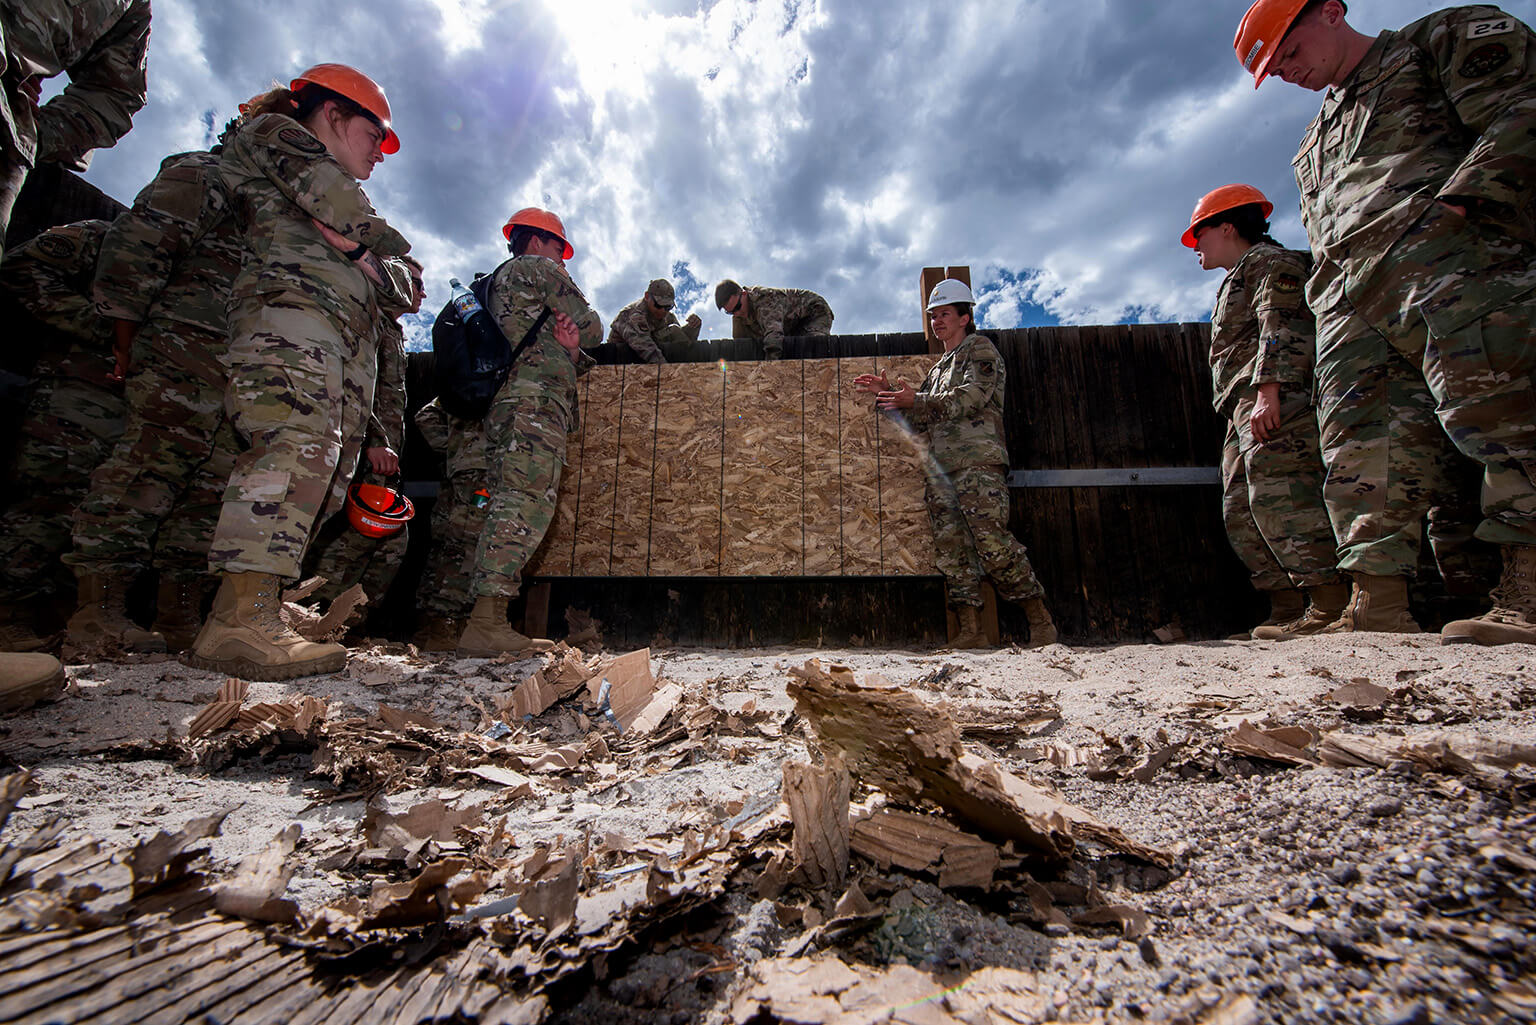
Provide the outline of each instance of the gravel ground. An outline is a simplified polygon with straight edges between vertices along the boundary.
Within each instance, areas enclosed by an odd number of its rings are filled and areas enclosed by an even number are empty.
[[[1174,872],[1148,872],[1107,853],[1075,864],[1071,878],[1146,911],[1151,932],[1128,940],[1116,926],[1040,929],[1017,890],[943,892],[929,879],[855,860],[855,876],[880,913],[821,949],[868,966],[908,963],[948,980],[989,964],[1035,971],[1059,1021],[1536,1022],[1532,767],[1513,769],[1514,782],[1494,788],[1396,763],[1382,769],[1291,768],[1223,752],[1218,740],[1239,722],[1389,736],[1445,727],[1527,744],[1536,736],[1536,647],[1440,647],[1436,638],[1361,634],[1277,643],[1236,642],[983,652],[768,649],[742,651],[671,649],[652,652],[656,676],[698,688],[725,710],[754,707],[788,717],[787,670],[813,657],[907,686],[967,721],[1011,722],[1055,701],[1061,718],[1014,735],[996,730],[972,747],[1018,773],[1047,783],[1134,839],[1180,852]],[[0,755],[32,769],[40,787],[6,827],[9,834],[63,814],[72,833],[124,845],[216,810],[234,807],[212,852],[226,866],[295,821],[303,826],[302,867],[289,893],[310,909],[346,891],[346,881],[314,864],[357,835],[366,809],[361,799],[315,803],[323,791],[302,755],[247,759],[209,774],[174,764],[174,741],[223,680],[171,661],[72,666],[73,689],[62,701],[0,722]],[[715,904],[579,974],[556,994],[557,1022],[724,1022],[745,966],[796,947],[806,928],[786,906],[827,906],[826,897],[792,890],[774,902],[757,898],[750,870]],[[605,786],[588,777],[552,778],[531,797],[506,806],[507,827],[523,845],[581,832],[663,836],[777,789],[782,761],[806,756],[807,734],[792,722],[783,738],[721,744],[731,755]],[[426,660],[396,645],[357,650],[345,675],[251,687],[251,702],[311,693],[334,703],[342,714],[372,714],[380,704],[425,711],[455,729],[482,727],[485,708],[539,664]],[[455,806],[497,801],[496,788],[478,782],[391,794],[392,809],[435,796]],[[1104,769],[1104,761],[1183,743],[1146,783]],[[1325,696],[1343,684],[1363,680],[1393,692],[1379,708],[1351,709]],[[561,742],[581,735],[575,713],[556,708],[536,722],[541,735]],[[1061,767],[1037,757],[1042,744],[1105,756]],[[1217,1005],[1239,993],[1256,999],[1254,1014],[1227,1018]]]

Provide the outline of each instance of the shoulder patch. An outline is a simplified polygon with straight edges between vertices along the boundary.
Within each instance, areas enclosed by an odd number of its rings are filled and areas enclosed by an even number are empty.
[[[1458,76],[1470,79],[1484,77],[1504,67],[1511,60],[1511,52],[1505,44],[1495,42],[1482,45],[1471,51],[1457,68]]]
[[[1274,278],[1273,287],[1276,292],[1284,294],[1295,294],[1301,291],[1301,281],[1299,277],[1288,273],[1280,273]]]
[[[1487,19],[1471,23],[1467,25],[1465,38],[1469,40],[1477,40],[1514,31],[1516,23],[1515,19],[1506,16],[1502,18]]]
[[[78,251],[78,245],[74,242],[57,234],[46,234],[39,237],[36,242],[36,248],[40,254],[50,259],[62,262],[72,259]]]
[[[299,152],[315,155],[326,153],[326,147],[320,140],[305,130],[298,128],[283,128],[276,134],[279,141]]]

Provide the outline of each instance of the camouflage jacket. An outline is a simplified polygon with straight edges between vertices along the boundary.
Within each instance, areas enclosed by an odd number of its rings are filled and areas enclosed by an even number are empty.
[[[1309,388],[1315,359],[1315,324],[1301,294],[1309,271],[1307,254],[1263,242],[1254,245],[1230,270],[1221,284],[1211,320],[1210,362],[1212,373],[1215,409],[1228,417],[1238,400],[1262,383],[1280,383],[1291,393]]]
[[[912,427],[926,433],[930,451],[940,468],[950,470],[982,466],[1007,466],[1008,459],[1004,441],[1003,416],[1006,372],[1002,359],[992,342],[980,334],[970,334],[953,350],[943,355],[929,371],[916,394],[914,407],[905,414]]]
[[[1373,323],[1393,322],[1419,312],[1433,321],[1442,314],[1463,323],[1501,305],[1536,284],[1536,263],[1530,256],[1536,164],[1536,49],[1527,26],[1491,5],[1443,9],[1396,32],[1382,32],[1342,87],[1330,89],[1293,162],[1315,265],[1307,287],[1308,305],[1320,316],[1347,299]],[[1467,220],[1440,205],[1437,200],[1470,207]]]
[[[373,407],[367,426],[364,448],[387,447],[399,454],[403,451],[407,399],[406,386],[406,354],[403,328],[394,317],[383,316],[378,327],[378,355]]]
[[[244,243],[243,263],[231,290],[231,303],[247,298],[283,295],[284,301],[314,308],[362,339],[373,339],[382,298],[359,265],[325,241],[311,218],[318,220],[352,241],[362,243],[380,257],[402,255],[409,251],[409,242],[375,212],[358,182],[329,154],[323,143],[295,120],[280,114],[263,114],[244,125],[223,147],[220,173],[234,204]],[[403,263],[385,260],[391,287],[387,301],[401,308],[411,305],[412,287]]]
[[[102,220],[86,220],[51,229],[6,252],[0,264],[0,286],[39,321],[77,340],[100,344],[104,351],[111,351],[112,333],[110,326],[98,316],[90,297],[91,285],[102,241],[108,230],[109,222]]]
[[[485,449],[484,420],[465,420],[448,414],[435,398],[417,411],[413,421],[430,447],[444,458],[446,479],[451,479],[462,474],[485,474],[489,468]]]
[[[666,359],[659,346],[659,334],[669,328],[679,331],[683,330],[675,314],[669,311],[660,322],[651,320],[643,297],[622,309],[612,322],[608,339],[610,344],[625,346],[638,357],[650,363],[665,363]]]
[[[821,315],[831,316],[831,309],[825,299],[815,292],[802,289],[762,287],[755,286],[742,289],[748,298],[748,317],[734,316],[732,320],[733,338],[754,338],[782,345],[783,338],[788,332],[787,325]]]
[[[166,157],[157,176],[137,196],[131,209],[114,220],[104,240],[94,285],[96,307],[101,316],[142,323],[154,320],[186,324],[222,336],[227,332],[227,307],[231,284],[241,265],[241,238],[219,175],[220,157],[212,152],[193,152]]]
[[[4,43],[3,86],[0,90],[0,149],[18,152],[29,166],[39,161],[59,162],[83,170],[91,149],[111,146],[130,130],[133,115],[144,106],[147,92],[146,59],[151,13],[149,0],[0,0],[0,42]],[[15,86],[21,78],[32,76],[50,77],[67,72],[70,82],[60,94],[38,108]]]
[[[495,318],[508,341],[515,348],[545,308],[566,313],[578,326],[582,346],[601,343],[600,320],[561,263],[540,256],[524,255],[507,260],[496,269],[488,293],[487,311]],[[568,426],[574,426],[577,409],[576,378],[593,363],[586,353],[579,354],[579,366],[555,339],[552,315],[519,357],[496,401],[505,397],[554,399],[565,412]]]

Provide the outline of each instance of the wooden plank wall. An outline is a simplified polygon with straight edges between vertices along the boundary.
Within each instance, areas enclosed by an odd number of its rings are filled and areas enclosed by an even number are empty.
[[[529,576],[712,576],[750,578],[822,576],[909,576],[935,573],[918,454],[908,433],[874,410],[872,397],[853,393],[853,377],[876,364],[872,359],[599,366],[583,377],[581,431],[570,439],[555,524],[530,567]],[[920,379],[934,357],[907,355],[888,364],[909,378]]]

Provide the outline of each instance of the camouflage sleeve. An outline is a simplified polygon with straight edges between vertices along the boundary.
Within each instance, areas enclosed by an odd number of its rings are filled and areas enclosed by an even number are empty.
[[[520,256],[503,264],[491,289],[492,303],[487,305],[509,343],[515,348],[544,309],[563,312],[577,324],[581,345],[596,345],[602,342],[600,317],[589,306],[583,294],[559,263],[542,257]],[[540,330],[540,339],[556,346],[552,317]]]
[[[414,418],[415,425],[431,449],[440,455],[446,454],[450,436],[450,427],[447,415],[436,397],[416,411]]]
[[[965,355],[959,383],[952,388],[928,390],[927,380],[919,392],[907,417],[914,427],[920,428],[940,421],[964,419],[982,410],[997,392],[1002,378],[1002,360],[995,347],[983,337],[970,344],[969,352]]]
[[[746,319],[740,316],[732,316],[732,339],[756,339],[758,336]]]
[[[78,339],[93,339],[101,332],[101,322],[88,295],[92,265],[106,224],[101,221],[87,221],[51,229],[6,252],[0,264],[0,288],[7,292],[38,321]]]
[[[209,205],[208,178],[199,168],[172,163],[165,167],[136,197],[131,209],[118,216],[106,233],[92,291],[99,314],[105,317],[137,322],[145,320],[149,308],[164,288],[176,266],[202,234]]]
[[[414,303],[415,297],[409,266],[402,260],[392,257],[379,260],[379,269],[386,285],[379,291],[378,302],[381,310],[390,321],[409,310]]]
[[[596,346],[602,342],[602,332],[600,316],[586,304],[583,298],[584,311],[579,315],[573,315],[573,319],[577,325],[579,333],[579,345],[586,347]],[[590,356],[583,352],[587,360],[586,366],[595,365],[595,361]],[[578,370],[583,372],[585,368],[578,359]]]
[[[1438,65],[1441,81],[1461,123],[1451,130],[1468,130],[1478,137],[1442,187],[1438,197],[1449,202],[1471,200],[1495,204],[1514,212],[1528,207],[1536,190],[1536,46],[1532,41],[1532,30],[1519,20],[1492,6],[1454,8],[1428,21],[1427,47]]]
[[[403,448],[405,411],[407,399],[405,381],[406,356],[402,329],[396,320],[385,320],[380,329],[378,360],[373,408],[368,423],[364,448],[387,447],[399,453]]]
[[[643,310],[637,310],[633,307],[627,307],[613,321],[610,336],[611,340],[625,344],[637,356],[649,363],[665,363],[666,360],[643,321],[645,316]]]
[[[1315,321],[1304,300],[1305,269],[1298,260],[1278,259],[1270,261],[1252,289],[1254,308],[1259,327],[1258,354],[1252,379],[1252,384],[1278,383],[1301,386],[1311,381],[1315,360]]]
[[[765,289],[752,296],[752,313],[757,323],[762,329],[761,337],[766,349],[782,348],[785,333],[784,325],[790,311],[790,300],[782,291]]]
[[[110,147],[130,130],[133,116],[144,106],[147,93],[146,58],[151,16],[149,0],[135,0],[79,63],[66,69],[71,81],[64,91],[39,108],[37,160],[64,163],[82,171],[89,152],[97,147]]]
[[[382,218],[378,216],[358,182],[331,156],[322,142],[294,120],[283,115],[269,114],[256,118],[236,138],[244,141],[245,155],[278,190],[303,211],[354,242],[362,243],[379,256],[400,256],[410,251],[410,243]]]

